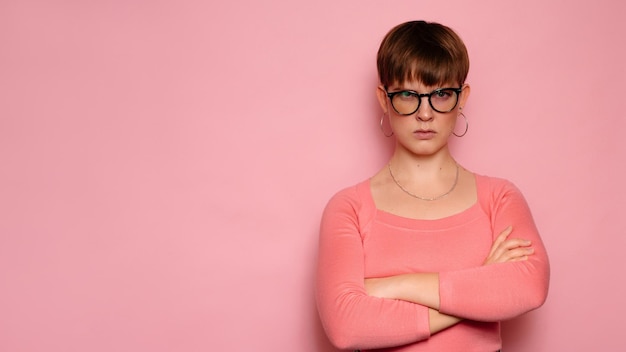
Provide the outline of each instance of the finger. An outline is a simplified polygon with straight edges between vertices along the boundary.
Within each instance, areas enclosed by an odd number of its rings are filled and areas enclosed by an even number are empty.
[[[525,240],[521,239],[511,239],[504,242],[494,251],[493,256],[498,261],[507,261],[514,257],[528,254],[532,254],[532,251],[529,251],[530,247],[530,241]]]
[[[506,228],[497,236],[492,245],[489,256],[492,256],[503,242],[505,241],[512,231],[512,226],[509,226]]]
[[[513,262],[514,261],[524,261],[528,260],[528,256],[524,256],[516,258],[509,260]]]
[[[503,249],[508,250],[520,247],[527,247],[531,245],[531,241],[524,239],[519,238],[515,238],[513,239],[508,239],[501,243],[498,247],[499,249]]]
[[[512,261],[523,260],[527,259],[530,255],[534,254],[534,249],[531,247],[520,247],[506,252],[501,256],[497,258],[497,262],[507,262]]]
[[[504,240],[509,236],[513,229],[512,226],[508,226],[502,231],[500,233],[496,239],[496,241],[499,240]]]
[[[502,244],[504,242],[505,242],[512,231],[512,227],[510,226],[509,226],[498,235],[495,240],[492,247],[496,248]]]

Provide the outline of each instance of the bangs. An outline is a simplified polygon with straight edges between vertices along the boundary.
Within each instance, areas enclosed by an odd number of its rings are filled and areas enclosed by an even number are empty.
[[[427,86],[437,86],[441,87],[452,84],[459,87],[464,83],[463,73],[458,72],[458,66],[451,60],[443,60],[442,56],[435,56],[430,58],[416,59],[405,64],[401,64],[396,71],[398,75],[390,78],[393,84],[400,84],[411,81],[414,82],[420,82]]]

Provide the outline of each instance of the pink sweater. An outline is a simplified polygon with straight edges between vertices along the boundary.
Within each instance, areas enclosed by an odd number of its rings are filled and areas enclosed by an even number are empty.
[[[316,292],[319,312],[325,331],[333,344],[342,349],[379,349],[383,351],[481,351],[495,351],[501,348],[500,328],[499,321],[515,317],[543,305],[548,292],[549,266],[547,255],[526,202],[517,188],[506,180],[476,175],[478,203],[463,212],[438,220],[420,220],[405,218],[376,209],[371,194],[369,180],[340,191],[329,202],[324,212],[321,224]],[[364,288],[364,278],[391,276],[410,272],[440,272],[440,312],[467,319],[452,327],[431,336],[429,332],[428,309],[420,305],[404,301],[368,297]],[[482,266],[494,239],[509,224],[515,229],[509,238],[523,238],[531,240],[535,253],[529,260]]]

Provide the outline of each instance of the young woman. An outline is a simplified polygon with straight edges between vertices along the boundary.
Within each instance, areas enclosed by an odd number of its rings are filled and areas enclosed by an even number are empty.
[[[383,113],[381,125],[386,136],[395,138],[394,152],[388,163],[371,178],[337,193],[328,203],[321,222],[316,293],[320,317],[330,341],[340,349],[389,351],[494,352],[501,348],[500,321],[512,318],[541,306],[546,299],[549,279],[548,258],[526,202],[518,189],[506,180],[476,174],[459,165],[450,153],[448,142],[453,135],[462,136],[467,132],[467,121],[462,113],[471,89],[465,82],[469,68],[469,61],[465,45],[450,28],[436,23],[414,21],[402,24],[392,29],[380,45],[377,61],[380,84],[375,91]]]

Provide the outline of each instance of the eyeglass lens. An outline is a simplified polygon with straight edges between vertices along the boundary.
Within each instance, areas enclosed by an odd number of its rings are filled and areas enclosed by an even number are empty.
[[[434,91],[428,95],[428,99],[431,106],[436,112],[450,112],[456,106],[458,98],[457,90],[445,88]],[[409,91],[402,91],[392,96],[391,102],[394,108],[399,114],[408,115],[415,113],[419,108],[421,101],[421,97],[419,97],[417,93]]]

